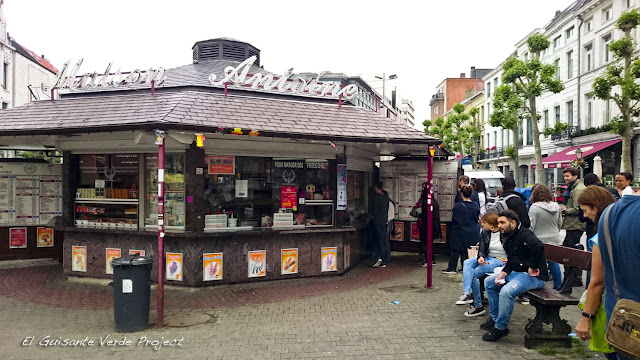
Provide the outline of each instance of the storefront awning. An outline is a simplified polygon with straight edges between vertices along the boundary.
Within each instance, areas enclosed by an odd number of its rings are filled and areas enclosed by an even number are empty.
[[[622,139],[616,139],[597,143],[575,146],[571,147],[562,151],[547,157],[542,160],[544,168],[562,168],[570,166],[572,161],[576,159],[576,151],[579,147],[582,151],[582,157],[585,158],[599,151],[622,141]],[[535,163],[533,163],[531,168],[535,168]]]

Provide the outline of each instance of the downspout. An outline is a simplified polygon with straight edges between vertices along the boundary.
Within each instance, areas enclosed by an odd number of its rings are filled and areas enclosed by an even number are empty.
[[[581,129],[581,91],[580,93],[581,87],[581,27],[583,24],[583,20],[581,15],[577,15],[577,17],[580,22],[578,26],[578,38],[577,61],[578,68],[577,75],[578,73],[577,83],[577,108],[578,128]]]

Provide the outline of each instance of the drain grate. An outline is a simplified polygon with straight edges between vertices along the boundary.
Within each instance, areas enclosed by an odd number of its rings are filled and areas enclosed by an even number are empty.
[[[164,325],[170,327],[186,327],[198,325],[206,323],[212,321],[212,316],[202,313],[182,313],[171,314],[164,317]]]

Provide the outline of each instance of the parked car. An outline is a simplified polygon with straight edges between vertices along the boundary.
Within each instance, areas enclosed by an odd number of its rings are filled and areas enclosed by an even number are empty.
[[[484,171],[465,171],[463,175],[469,176],[472,181],[476,179],[482,179],[484,182],[488,193],[490,198],[495,197],[497,189],[502,187],[501,179],[505,177],[500,171],[482,170]]]

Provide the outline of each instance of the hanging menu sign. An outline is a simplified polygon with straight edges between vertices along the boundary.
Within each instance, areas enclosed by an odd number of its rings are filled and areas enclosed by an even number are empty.
[[[32,225],[47,224],[53,217],[62,215],[62,186],[61,165],[44,163],[0,163],[0,226],[25,225]]]

